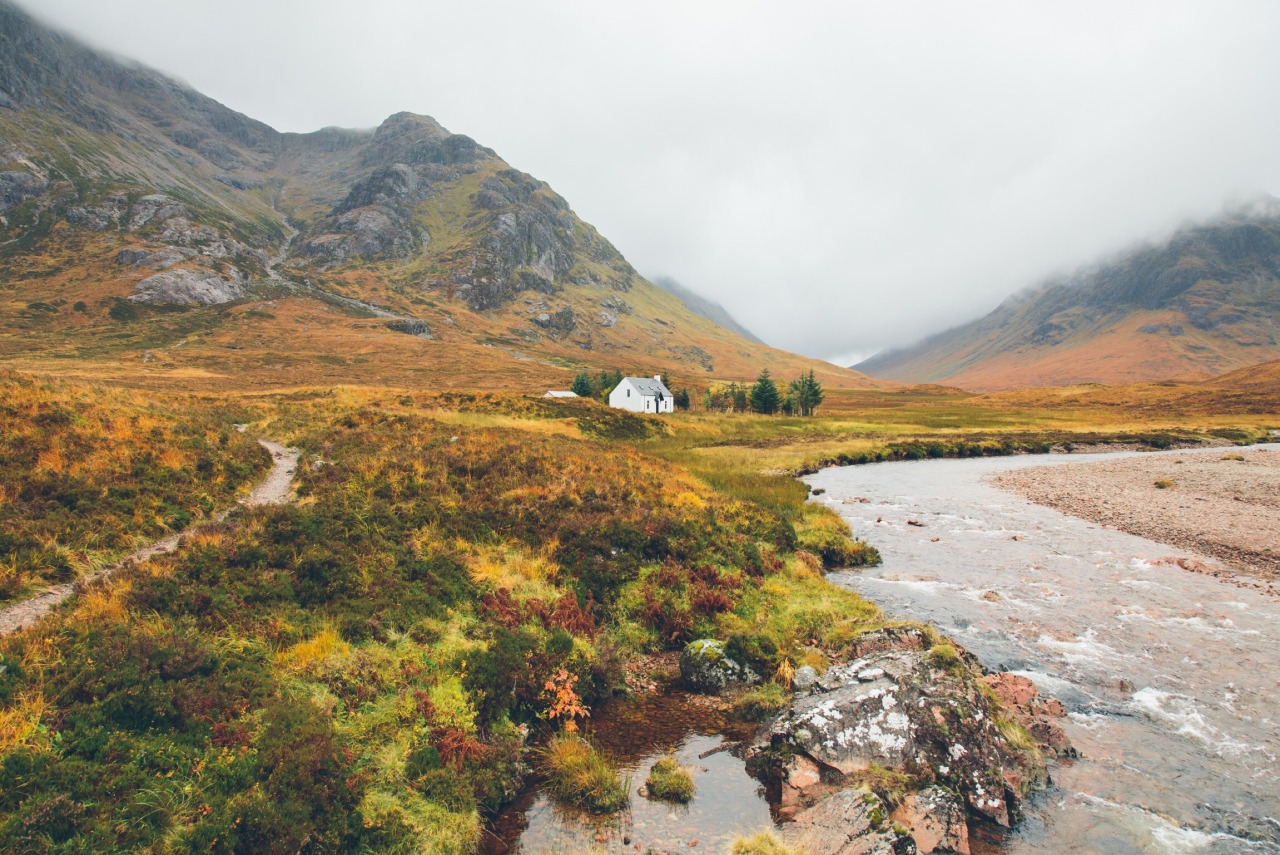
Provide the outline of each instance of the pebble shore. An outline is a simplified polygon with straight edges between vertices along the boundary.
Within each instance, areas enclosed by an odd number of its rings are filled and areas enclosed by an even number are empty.
[[[1090,521],[1216,558],[1233,570],[1256,578],[1255,587],[1272,588],[1280,576],[1280,451],[1223,449],[1205,452],[1138,456],[1091,463],[1037,467],[1005,473],[995,478],[995,483],[1032,501]],[[1221,574],[1204,562],[1170,559],[1186,569]]]

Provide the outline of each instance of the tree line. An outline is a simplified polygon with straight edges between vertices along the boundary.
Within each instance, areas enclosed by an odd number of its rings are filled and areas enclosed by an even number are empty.
[[[703,396],[703,407],[709,411],[738,412],[752,411],[763,414],[782,413],[786,415],[812,416],[825,399],[824,389],[812,370],[787,384],[783,390],[765,368],[753,385],[730,383],[722,387],[706,389]]]
[[[781,388],[765,368],[753,384],[729,383],[723,386],[709,388],[704,391],[701,401],[704,410],[723,412],[743,412],[752,411],[763,414],[780,414],[812,417],[825,398],[825,390],[812,369]],[[621,372],[616,369],[612,371],[604,370],[594,376],[585,371],[578,372],[570,389],[580,397],[587,397],[606,402],[611,392],[623,379]],[[687,387],[672,391],[674,408],[685,410],[690,409],[691,399]],[[671,389],[665,373],[662,377],[663,384]]]

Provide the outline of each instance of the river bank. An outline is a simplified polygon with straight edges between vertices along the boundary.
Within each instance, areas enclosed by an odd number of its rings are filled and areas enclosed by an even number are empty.
[[[1142,455],[1069,466],[1043,466],[1002,473],[994,482],[1030,500],[1071,515],[1157,541],[1207,554],[1242,572],[1258,577],[1273,591],[1272,580],[1280,579],[1280,451],[1225,449],[1220,453]],[[1221,571],[1208,563],[1182,560],[1183,568],[1222,576]]]

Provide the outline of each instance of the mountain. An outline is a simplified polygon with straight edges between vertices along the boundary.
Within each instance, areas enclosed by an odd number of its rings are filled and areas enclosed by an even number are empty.
[[[754,378],[763,367],[784,378],[812,369],[832,388],[876,385],[859,373],[762,346],[702,317],[637,273],[622,255],[545,183],[508,165],[494,151],[423,116],[399,112],[372,130],[325,129],[306,134],[280,133],[148,68],[101,54],[49,29],[0,0],[0,359],[20,367],[138,382],[236,386],[367,382],[527,391],[563,384],[579,369],[615,368],[642,375],[663,371],[682,386],[722,378]]]
[[[689,289],[673,278],[665,276],[652,277],[652,282],[663,290],[679,299],[691,311],[719,325],[736,333],[749,341],[759,344],[765,343],[744,327],[720,304],[701,296]]]
[[[939,382],[979,390],[1087,383],[1126,383],[1175,377],[1218,374],[1280,357],[1280,200],[1268,197],[1231,209],[1212,221],[1185,227],[1166,241],[1137,248],[1114,260],[1011,297],[985,317],[934,336],[910,348],[877,355],[854,366],[874,376],[909,382]]]

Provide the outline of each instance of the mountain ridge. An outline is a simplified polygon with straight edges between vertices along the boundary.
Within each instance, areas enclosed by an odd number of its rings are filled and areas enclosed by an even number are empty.
[[[1013,294],[986,316],[931,336],[908,348],[878,354],[853,366],[859,371],[904,382],[940,382],[981,391],[1085,383],[1127,383],[1165,379],[1186,374],[1218,374],[1280,357],[1280,200],[1264,196],[1210,220],[1185,226],[1164,241],[1144,244],[1080,271]]]

